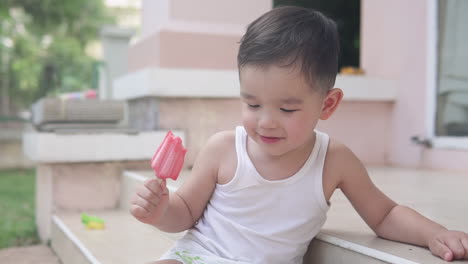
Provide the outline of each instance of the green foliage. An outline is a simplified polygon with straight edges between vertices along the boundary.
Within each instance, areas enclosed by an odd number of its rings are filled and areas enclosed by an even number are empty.
[[[340,47],[341,45],[339,66],[359,66],[360,31],[360,0],[274,0],[274,7],[278,6],[291,5],[312,8],[325,14],[336,21],[340,38]]]
[[[19,170],[14,171],[0,171],[0,248],[15,246],[24,246],[39,243],[34,217],[35,211],[34,196],[35,198],[35,181],[34,170]]]
[[[77,91],[92,88],[93,73],[93,67],[96,63],[95,59],[86,55],[85,51],[88,44],[98,38],[98,32],[103,25],[112,23],[114,19],[108,13],[102,0],[69,0],[65,1],[57,0],[1,0],[0,8],[0,87],[2,83],[2,78],[8,77],[9,94],[16,109],[26,108],[35,100],[43,96],[60,92]]]

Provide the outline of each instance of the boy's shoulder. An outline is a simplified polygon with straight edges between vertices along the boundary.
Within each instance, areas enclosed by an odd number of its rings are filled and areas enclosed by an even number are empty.
[[[237,165],[236,140],[236,130],[230,130],[228,131],[222,131],[218,132],[211,137],[208,142],[207,147],[211,149],[211,157],[215,157],[215,166],[217,170],[217,180],[216,180],[218,184],[225,184],[231,181],[233,177],[236,170]]]
[[[327,159],[336,160],[338,160],[343,161],[340,159],[345,159],[349,158],[353,154],[349,147],[348,148],[345,144],[338,140],[330,137],[330,139],[327,152]]]
[[[235,145],[235,131],[233,130],[226,130],[224,131],[220,131],[212,135],[208,140],[206,144],[206,148],[210,150],[210,152],[221,155],[225,154],[226,152],[230,150],[234,150],[233,148]]]
[[[194,164],[194,168],[200,166],[206,169],[211,169],[217,174],[220,168],[235,152],[235,131],[221,131],[212,135],[207,141],[204,146],[197,155],[197,158]]]
[[[324,167],[324,172],[329,175],[325,178],[331,178],[335,185],[339,185],[342,180],[343,180],[343,176],[347,175],[359,170],[362,165],[361,161],[358,158],[352,151],[352,150],[343,143],[336,139],[330,138],[330,141],[327,152]]]
[[[215,133],[209,138],[208,142],[215,144],[223,144],[235,142],[235,130],[224,130]]]
[[[346,171],[348,169],[361,164],[361,162],[357,156],[353,152],[350,148],[340,141],[330,137],[330,142],[328,148],[326,158],[326,166],[328,162],[330,166],[331,165],[335,167],[335,166],[339,169]]]

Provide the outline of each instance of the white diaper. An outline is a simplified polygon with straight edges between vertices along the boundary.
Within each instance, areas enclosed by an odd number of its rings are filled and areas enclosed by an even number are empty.
[[[245,262],[234,261],[217,256],[205,248],[188,232],[185,236],[177,241],[176,242],[173,248],[166,252],[159,260],[165,260],[170,259],[177,260],[185,264],[250,264]]]

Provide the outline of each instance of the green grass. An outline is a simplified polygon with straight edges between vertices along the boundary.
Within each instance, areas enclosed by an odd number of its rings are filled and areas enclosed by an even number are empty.
[[[35,174],[34,170],[12,170],[10,171],[0,171],[0,248],[16,246],[25,246],[39,243],[35,221]]]

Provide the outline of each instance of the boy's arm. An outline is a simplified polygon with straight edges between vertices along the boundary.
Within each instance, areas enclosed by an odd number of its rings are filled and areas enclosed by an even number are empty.
[[[217,174],[219,165],[224,153],[226,153],[228,145],[224,139],[228,136],[229,132],[221,132],[211,137],[205,146],[198,154],[190,175],[179,189],[174,193],[169,196],[169,205],[166,211],[158,221],[152,224],[162,231],[171,232],[180,232],[191,228],[201,216],[214,190],[217,180]]]
[[[184,201],[192,217],[192,222],[191,226],[196,223],[203,214],[207,204],[212,195],[218,181],[218,171],[221,163],[223,163],[227,153],[231,152],[235,150],[234,135],[235,135],[233,131],[224,131],[216,134],[211,137],[203,150],[199,153],[192,169],[192,174],[178,190],[177,193],[180,198]]]
[[[387,239],[409,243],[421,246],[428,247],[434,255],[438,256],[447,261],[455,259],[468,259],[468,234],[456,231],[449,231],[444,227],[434,222],[423,216],[414,210],[405,206],[398,205],[390,211],[377,228],[378,235]]]
[[[339,164],[338,169],[335,173],[339,174],[338,188],[340,188],[363,219],[378,236],[388,239],[412,244],[427,247],[429,247],[432,253],[446,260],[468,258],[468,237],[467,233],[450,231],[438,224],[421,215],[415,211],[405,206],[398,205],[378,189],[372,182],[368,175],[366,170],[362,164],[352,152],[346,146],[339,144],[332,144],[329,153],[332,164]]]

